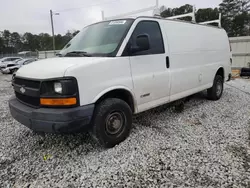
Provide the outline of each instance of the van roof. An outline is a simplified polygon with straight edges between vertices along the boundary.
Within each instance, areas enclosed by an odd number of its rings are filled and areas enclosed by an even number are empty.
[[[210,27],[218,29],[222,29],[223,31],[223,28],[216,26],[210,25],[206,25],[193,22],[189,21],[182,20],[178,19],[170,19],[161,17],[149,16],[131,16],[127,17],[114,19],[110,19],[102,21],[100,22],[109,21],[116,20],[131,19],[135,20],[141,18],[146,18],[160,20],[166,20],[171,21],[184,23],[193,24],[205,27]]]

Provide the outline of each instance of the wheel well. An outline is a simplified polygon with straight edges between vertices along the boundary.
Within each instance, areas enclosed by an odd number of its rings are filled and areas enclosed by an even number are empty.
[[[217,75],[219,75],[223,77],[224,80],[224,70],[221,66],[221,69],[220,67],[216,74]]]
[[[122,100],[126,102],[130,107],[133,113],[134,111],[135,113],[134,102],[133,97],[129,91],[122,89],[116,89],[118,90],[114,90],[110,91],[102,96],[100,99],[98,99],[97,103],[99,103],[104,100],[108,98],[117,98]]]

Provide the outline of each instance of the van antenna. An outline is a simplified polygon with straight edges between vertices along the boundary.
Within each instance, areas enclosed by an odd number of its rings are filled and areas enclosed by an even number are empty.
[[[202,22],[198,24],[200,24],[205,25],[213,23],[218,23],[218,27],[222,28],[220,27],[222,27],[221,22],[222,15],[220,12],[219,17],[219,19],[210,21]]]

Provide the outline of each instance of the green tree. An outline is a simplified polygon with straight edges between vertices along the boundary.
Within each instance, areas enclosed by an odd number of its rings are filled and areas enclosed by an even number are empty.
[[[2,32],[0,30],[0,53],[3,52],[4,46],[4,41],[2,36]]]
[[[72,34],[69,30],[62,38],[63,44],[66,45],[73,37],[73,32]]]
[[[244,24],[245,26],[243,30],[243,34],[241,35],[248,35],[249,37],[250,33],[250,0],[241,0],[241,4],[240,8],[241,10],[242,16],[244,19]]]
[[[55,39],[56,49],[59,50],[63,48],[65,44],[64,45],[63,36],[59,34],[55,36]]]
[[[219,8],[214,8],[199,9],[196,13],[196,20],[199,24],[199,22],[203,22],[211,20],[215,20],[219,18],[219,13],[222,13],[222,26],[227,32],[229,36],[239,36],[250,35],[250,0],[223,0],[221,4],[220,3]],[[167,8],[163,6],[161,8],[161,16],[163,17],[167,17],[184,14],[191,12],[192,12],[192,6],[188,4],[185,5],[178,8]],[[191,21],[191,18],[183,18],[183,20],[190,21]],[[215,25],[217,24],[213,24],[211,25]]]
[[[220,11],[223,15],[229,19],[233,19],[235,16],[236,15],[238,14],[240,10],[241,2],[238,0],[223,0],[221,4],[219,4],[220,10]]]
[[[219,5],[219,9],[222,14],[222,26],[227,32],[229,36],[235,36],[235,32],[233,28],[233,24],[234,26],[235,27],[239,27],[233,23],[236,16],[240,14],[241,4],[242,3],[238,0],[223,0],[221,4]]]
[[[39,43],[40,49],[38,50],[44,50],[42,51],[47,50],[51,50],[53,47],[52,41],[52,37],[47,33],[42,33],[40,34],[39,35]]]
[[[10,31],[6,30],[2,31],[0,31],[0,52],[3,53],[16,53],[20,51],[24,51],[29,50],[27,51],[46,50],[51,50],[53,49],[52,42],[52,36],[47,33],[42,33],[38,35],[35,35],[31,33],[27,32],[25,33],[21,36],[19,33],[15,32],[11,33]],[[73,32],[68,31],[65,35],[60,35],[60,34],[55,36],[56,48],[58,50],[62,49],[75,35],[79,33],[79,31],[71,31]]]
[[[219,9],[217,8],[214,9],[210,8],[205,8],[207,9],[199,9],[196,14],[196,20],[199,24],[199,22],[203,22],[213,20],[215,20],[219,18]]]
[[[164,18],[173,16],[173,10],[171,8],[167,8],[161,12],[161,16],[164,17]]]
[[[250,11],[250,0],[241,0],[240,3],[240,9],[242,13],[249,13]]]
[[[250,34],[249,29],[249,23],[250,19],[249,18],[249,14],[246,12],[243,13],[235,16],[232,22],[232,31],[231,36],[245,36]]]
[[[250,0],[223,0],[223,2],[218,6],[220,6],[220,10],[223,16],[222,19],[222,25],[225,29],[227,32],[229,36],[240,36],[249,35],[249,29],[250,13],[249,15],[250,7]]]
[[[72,33],[73,37],[77,35],[77,34],[81,31],[77,30]]]
[[[6,47],[10,47],[10,40],[11,34],[9,30],[4,30],[2,34],[2,37],[4,42],[4,46]]]
[[[22,46],[21,38],[19,34],[16,32],[14,32],[10,34],[10,44],[13,48],[14,46],[15,52],[19,52],[21,50]]]
[[[38,35],[34,35],[31,33],[26,32],[23,36],[23,37],[24,50],[33,51],[39,50],[41,49],[40,46],[39,37]]]
[[[161,16],[164,17],[168,17],[184,14],[189,13],[193,11],[193,6],[188,4],[187,4],[185,5],[184,5],[178,8],[172,8],[174,9],[168,8],[166,8],[162,13],[161,11]],[[187,18],[181,18],[182,20],[191,21],[191,18],[189,17],[185,17]]]

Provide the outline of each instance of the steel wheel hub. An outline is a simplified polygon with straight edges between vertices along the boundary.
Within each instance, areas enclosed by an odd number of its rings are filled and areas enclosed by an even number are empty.
[[[124,114],[121,112],[114,112],[110,114],[109,115],[106,119],[106,130],[108,134],[113,135],[118,134],[116,133],[120,132],[124,125]]]
[[[216,91],[216,95],[219,96],[221,95],[222,89],[222,85],[221,81],[219,81],[217,82]]]

